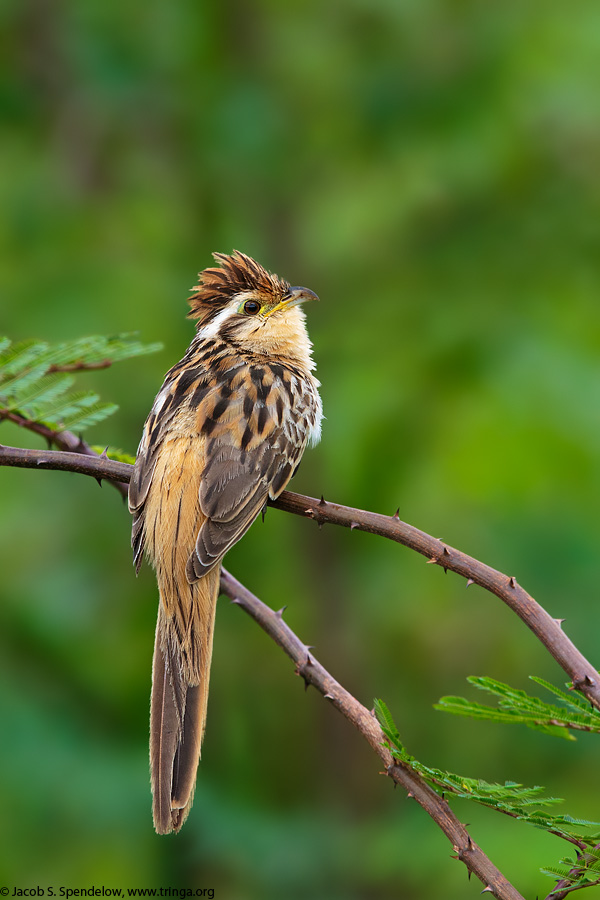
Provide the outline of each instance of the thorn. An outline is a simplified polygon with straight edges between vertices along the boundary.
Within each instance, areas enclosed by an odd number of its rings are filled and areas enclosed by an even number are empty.
[[[440,561],[439,560],[437,557],[433,557],[427,560],[428,565],[429,564],[436,564]]]
[[[311,649],[315,649],[311,646],[307,646],[306,648],[307,652],[307,657],[305,665],[307,665],[311,666],[314,664],[312,659],[311,659],[309,651]]]
[[[95,479],[100,487],[102,487],[102,478],[100,477],[96,477]]]
[[[493,893],[493,889],[491,885],[487,885],[481,892],[481,894],[488,892]]]
[[[469,578],[466,583],[466,587],[468,587],[474,583],[474,579],[470,578]]]
[[[295,674],[302,677],[304,681],[305,691],[307,691],[309,685],[309,681],[307,677],[302,670],[303,667],[298,663],[295,668]]]
[[[596,684],[595,680],[588,675],[586,673],[585,679],[585,683],[590,686],[594,686]]]
[[[241,605],[241,600],[238,598],[232,598],[230,601],[231,604]]]
[[[261,512],[261,519],[262,523],[264,523],[266,515],[267,509],[267,504],[265,504],[262,509]]]
[[[509,579],[509,586],[514,589],[516,586],[516,581],[513,575]]]
[[[324,497],[322,493],[319,503],[319,506],[323,506],[327,505],[326,500],[325,502]]]
[[[443,555],[447,555],[448,557],[450,554],[450,552],[447,546],[445,544],[443,550]]]
[[[353,530],[360,527],[360,523],[356,522],[351,522],[350,526],[350,530]]]
[[[41,458],[36,461],[36,465],[38,466],[42,466],[47,464],[48,460],[45,459],[45,458]]]
[[[414,798],[414,794],[412,791],[408,791],[407,794],[407,799],[411,799]]]
[[[467,848],[469,851],[473,849],[473,842],[470,835],[467,835]]]
[[[280,619],[281,619],[285,610],[287,609],[287,605],[284,605],[284,606],[275,612],[275,616]]]
[[[467,869],[468,881],[472,880],[471,879],[472,872],[471,869]]]
[[[399,521],[400,517],[399,516],[399,507],[398,507],[392,517],[394,519],[398,521]]]
[[[331,701],[335,700],[335,699],[334,695],[333,695],[329,693],[323,695],[324,697],[324,699],[331,700]]]
[[[309,508],[304,510],[304,514],[309,517],[313,518],[314,516],[314,510],[311,508]]]
[[[562,625],[565,620],[565,618],[556,618],[554,620],[558,626],[562,628]]]
[[[108,446],[107,445],[101,454],[99,454],[100,458],[104,458],[104,459],[108,458],[108,452],[107,454],[108,448]]]

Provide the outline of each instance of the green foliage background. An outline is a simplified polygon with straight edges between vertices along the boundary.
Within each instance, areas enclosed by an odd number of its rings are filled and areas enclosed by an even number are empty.
[[[0,13],[2,139],[0,143],[0,330],[15,340],[31,337],[54,341],[137,330],[143,342],[163,341],[164,351],[81,377],[82,385],[121,405],[118,414],[89,432],[89,441],[135,450],[145,416],[167,368],[183,354],[193,330],[185,319],[187,290],[214,250],[243,249],[291,281],[313,288],[323,301],[307,310],[327,417],[321,446],[306,455],[294,489],[401,517],[517,578],[557,617],[585,654],[598,664],[600,303],[600,114],[600,9],[590,0],[573,5],[393,0],[125,3],[7,0]],[[480,894],[431,821],[376,774],[379,762],[340,717],[299,681],[281,653],[235,606],[219,603],[208,727],[193,813],[178,838],[159,838],[152,832],[147,767],[147,713],[156,592],[149,570],[134,578],[129,549],[129,518],[117,493],[79,475],[4,469],[0,471],[0,881],[5,885],[214,887],[227,900],[466,897]],[[440,695],[466,693],[465,676],[484,673],[527,689],[530,672],[562,685],[565,678],[528,631],[494,598],[391,543],[270,512],[227,557],[234,573],[285,617],[336,676],[365,703],[384,697],[410,751],[427,764],[495,781],[515,780],[567,798],[571,815],[598,819],[598,740],[585,734],[573,745],[523,728],[464,720],[432,711]],[[552,883],[537,870],[565,852],[556,839],[482,810],[467,809],[473,835],[524,894],[544,896]],[[0,441],[16,444],[36,439],[2,424]]]

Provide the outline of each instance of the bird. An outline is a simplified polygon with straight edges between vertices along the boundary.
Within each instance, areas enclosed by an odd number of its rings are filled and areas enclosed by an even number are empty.
[[[160,596],[152,668],[150,723],[150,762],[154,826],[157,834],[179,832],[191,808],[206,719],[215,614],[220,580],[220,564],[227,551],[242,537],[270,500],[277,498],[295,472],[307,445],[319,442],[323,412],[302,303],[320,299],[306,287],[293,286],[236,249],[231,254],[213,253],[217,265],[203,269],[188,301],[191,308],[188,317],[196,321],[196,332],[183,358],[167,372],[144,426],[129,487],[128,503],[132,518],[132,549],[137,574],[145,555],[155,571]]]

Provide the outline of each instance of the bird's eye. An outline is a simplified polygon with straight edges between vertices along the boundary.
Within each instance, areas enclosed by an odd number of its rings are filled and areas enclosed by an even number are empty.
[[[254,315],[258,313],[261,307],[259,303],[255,300],[247,300],[243,306],[244,312],[250,315]]]

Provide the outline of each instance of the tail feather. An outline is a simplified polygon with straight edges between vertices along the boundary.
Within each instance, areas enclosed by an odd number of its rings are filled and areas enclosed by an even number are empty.
[[[158,834],[166,834],[180,829],[186,819],[192,804],[206,718],[216,602],[218,593],[219,567],[190,588],[196,595],[193,607],[194,613],[183,649],[173,620],[166,616],[162,599],[159,609],[154,652],[150,726],[150,755],[154,825]]]

